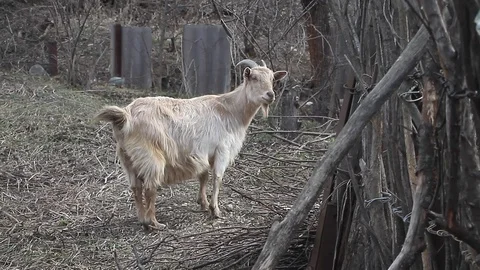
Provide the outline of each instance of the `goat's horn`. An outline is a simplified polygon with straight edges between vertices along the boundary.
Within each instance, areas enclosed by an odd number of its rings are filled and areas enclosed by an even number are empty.
[[[264,60],[261,60],[261,65],[262,67],[266,67],[266,64]]]
[[[251,68],[259,66],[258,65],[258,64],[252,60],[248,59],[245,59],[241,61],[236,64],[236,66],[242,65],[242,64],[247,66]]]

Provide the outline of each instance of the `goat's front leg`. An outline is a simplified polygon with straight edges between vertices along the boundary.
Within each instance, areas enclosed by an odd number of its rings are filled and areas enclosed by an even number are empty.
[[[229,162],[228,154],[228,150],[224,151],[220,151],[220,149],[217,149],[213,169],[213,188],[211,201],[210,206],[211,213],[214,218],[221,218],[221,212],[219,208],[218,198],[225,170],[228,166]]]
[[[223,173],[221,174],[214,174],[213,185],[212,197],[211,199],[210,210],[213,218],[220,218],[221,216],[221,212],[219,208],[218,197],[223,177]]]
[[[200,206],[202,211],[208,211],[209,202],[208,202],[206,193],[208,180],[209,175],[208,171],[206,171],[199,176],[199,180],[200,184],[199,191],[198,195],[197,202]]]

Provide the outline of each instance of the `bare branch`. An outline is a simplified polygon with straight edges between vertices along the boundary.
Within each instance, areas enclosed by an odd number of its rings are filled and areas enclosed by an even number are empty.
[[[432,211],[428,211],[428,216],[434,220],[436,224],[442,229],[449,233],[453,237],[457,240],[463,241],[471,247],[478,253],[480,253],[480,240],[479,236],[475,233],[470,233],[467,228],[465,228],[460,225],[456,223],[449,226],[446,219],[440,214]]]
[[[402,249],[397,257],[389,268],[389,270],[404,269],[408,269],[413,263],[416,257],[416,255],[424,249],[426,245],[423,238],[426,220],[426,211],[434,197],[430,194],[432,190],[431,185],[433,183],[434,143],[433,128],[430,123],[425,123],[420,130],[420,134],[419,167],[417,181],[418,184],[414,195],[412,211],[409,228]]]
[[[273,212],[279,215],[281,215],[283,214],[279,212],[269,205],[265,203],[258,199],[256,199],[251,196],[246,194],[235,188],[231,187],[230,188],[231,190],[237,193],[243,197],[255,202],[259,203],[260,204],[268,209]]]
[[[145,269],[144,265],[144,261],[143,259],[138,252],[135,246],[133,244],[132,246],[132,250],[134,254],[136,261],[136,262],[138,269],[143,270]]]
[[[353,189],[356,197],[359,202],[359,209],[361,217],[360,222],[366,229],[372,241],[375,245],[377,253],[381,255],[380,257],[383,267],[386,260],[391,261],[391,260],[386,252],[388,248],[385,242],[376,235],[375,232],[370,224],[371,220],[369,215],[366,209],[364,204],[365,200],[361,191],[360,190],[360,186],[355,175],[351,160],[351,157],[349,157],[349,161],[344,163],[348,165],[347,166]]]
[[[459,81],[457,78],[458,73],[457,70],[456,63],[458,56],[457,52],[452,44],[450,36],[447,30],[446,25],[439,6],[437,0],[423,0],[423,8],[429,21],[429,25],[433,35],[433,37],[437,47],[441,64],[447,78],[449,87],[448,92],[450,96],[454,96],[459,93],[458,85]]]

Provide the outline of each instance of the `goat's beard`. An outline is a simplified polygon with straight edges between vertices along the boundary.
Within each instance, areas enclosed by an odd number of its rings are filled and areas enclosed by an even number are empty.
[[[269,113],[269,105],[267,104],[262,104],[261,109],[262,107],[263,117],[266,118],[267,118]]]

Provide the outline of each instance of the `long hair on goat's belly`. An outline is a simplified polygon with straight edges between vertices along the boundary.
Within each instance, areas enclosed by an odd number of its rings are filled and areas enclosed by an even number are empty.
[[[196,177],[203,172],[208,171],[210,166],[208,160],[204,160],[194,155],[188,156],[175,166],[167,164],[165,167],[163,184],[168,185],[177,184]]]

